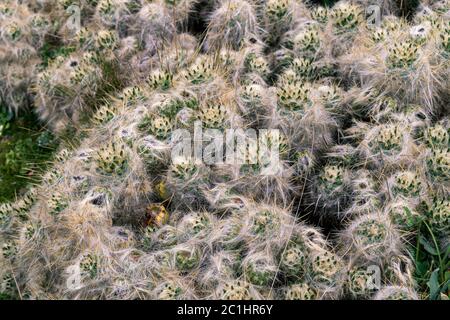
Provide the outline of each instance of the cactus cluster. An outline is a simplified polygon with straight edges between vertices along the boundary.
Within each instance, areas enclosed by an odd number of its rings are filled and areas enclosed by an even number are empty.
[[[347,299],[418,299],[426,296],[413,277],[414,263],[407,251],[423,226],[431,227],[443,253],[448,245],[450,214],[450,133],[449,110],[450,88],[449,15],[436,0],[425,15],[420,9],[409,21],[400,17],[399,1],[340,1],[330,8],[299,0],[218,0],[196,7],[197,1],[81,0],[75,6],[82,18],[78,30],[68,23],[73,1],[56,1],[52,8],[6,1],[0,8],[0,94],[9,107],[23,106],[25,98],[57,134],[71,128],[74,140],[64,144],[41,181],[13,202],[0,204],[0,237],[3,251],[0,259],[1,293],[37,299]],[[224,150],[211,147],[233,129],[239,142],[236,153],[243,161],[225,161]],[[365,21],[365,5],[382,5],[380,26]],[[60,48],[59,54],[45,63],[37,51],[48,42]],[[191,21],[200,19],[207,29],[198,33]],[[178,146],[188,135],[191,139],[181,155]],[[267,128],[278,134],[260,140]],[[274,144],[277,152],[275,163],[269,161]],[[254,130],[258,137],[246,137],[244,130]],[[195,156],[197,145],[203,146],[200,157]],[[17,79],[5,73],[18,73]]]

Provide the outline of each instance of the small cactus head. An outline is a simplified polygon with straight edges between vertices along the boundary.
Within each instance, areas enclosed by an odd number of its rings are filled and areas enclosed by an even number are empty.
[[[90,278],[94,278],[97,276],[99,269],[99,260],[98,256],[93,253],[88,252],[90,253],[84,253],[79,262],[79,267],[82,275]]]
[[[179,223],[178,227],[183,234],[189,238],[192,237],[203,237],[207,235],[211,230],[213,222],[213,218],[209,213],[205,212],[193,212],[184,216]]]
[[[191,244],[183,244],[173,248],[175,257],[175,264],[178,270],[184,272],[189,271],[199,266],[201,257],[201,253],[199,247],[195,245]]]
[[[139,130],[149,133],[153,135],[158,139],[163,140],[167,139],[172,131],[173,125],[169,117],[164,116],[160,116],[155,114],[151,114],[143,117],[143,118],[138,125]]]
[[[67,208],[69,204],[69,201],[67,197],[63,194],[59,192],[54,192],[47,201],[48,209],[49,214],[53,215],[57,215]]]
[[[301,241],[293,240],[288,242],[284,250],[280,253],[279,262],[280,269],[284,272],[286,276],[292,278],[297,279],[301,278],[306,271],[309,266],[308,263],[308,258],[309,252],[305,245]]]
[[[448,148],[443,149],[436,149],[432,150],[427,157],[426,161],[428,170],[428,172],[433,180],[437,181],[441,181],[445,182],[450,180],[450,152]]]
[[[349,270],[348,274],[347,283],[347,289],[352,296],[356,298],[366,297],[372,293],[375,288],[371,286],[373,283],[373,272],[370,272],[367,268],[361,267],[354,267]]]
[[[267,252],[255,252],[247,255],[243,262],[243,266],[245,277],[249,282],[257,286],[271,286],[274,280],[276,275],[277,267],[273,260]]]
[[[15,257],[18,250],[17,243],[13,240],[6,240],[2,245],[2,255],[4,259],[13,260]]]
[[[378,132],[374,142],[373,141],[374,146],[372,147],[379,149],[385,154],[389,155],[394,153],[398,153],[402,147],[403,137],[403,133],[401,129],[398,125],[386,125],[382,126]]]
[[[183,181],[187,181],[199,174],[200,168],[199,164],[194,160],[192,159],[177,159],[177,161],[173,163],[172,164],[170,168],[170,174],[174,176],[175,178]]]
[[[437,148],[448,147],[450,144],[450,128],[447,128],[440,124],[437,124],[429,127],[425,129],[424,135],[425,142],[429,148]]]
[[[300,53],[314,53],[318,51],[320,47],[320,39],[319,35],[318,30],[313,28],[309,28],[299,33],[295,36],[293,40],[294,50]]]
[[[92,121],[96,124],[104,124],[108,122],[114,118],[117,114],[118,113],[117,106],[114,104],[105,104],[101,106],[100,106],[94,114],[92,118]]]
[[[319,182],[321,187],[327,192],[331,192],[335,191],[339,189],[344,185],[345,181],[345,170],[342,166],[336,165],[326,165],[323,170],[319,177]]]
[[[188,67],[185,71],[184,78],[192,84],[196,85],[205,83],[212,79],[215,69],[213,62],[211,59],[205,56],[200,56],[192,65]]]
[[[3,37],[13,43],[19,41],[23,35],[23,31],[21,27],[17,22],[13,21],[3,27],[2,33]]]
[[[326,108],[332,111],[336,111],[336,107],[338,106],[342,99],[342,94],[340,89],[338,86],[331,84],[333,85],[323,85],[318,87],[316,91],[317,95],[319,99],[324,105]]]
[[[314,20],[318,22],[323,24],[327,22],[328,20],[328,18],[329,12],[327,8],[322,6],[316,6],[311,9],[311,15]]]
[[[253,72],[260,75],[261,77],[266,78],[268,77],[270,73],[270,69],[269,64],[267,60],[264,56],[258,55],[254,53],[251,53],[246,56],[245,61],[245,65],[248,72]]]
[[[291,285],[285,289],[284,295],[284,299],[289,300],[314,300],[318,298],[318,295],[315,289],[308,284],[306,283],[298,283]]]
[[[310,91],[309,87],[304,83],[299,81],[295,81],[297,82],[284,84],[283,86],[278,87],[277,91],[278,101],[279,106],[283,109],[304,113],[311,102],[309,97]]]
[[[374,262],[384,261],[394,254],[398,253],[400,236],[399,236],[391,223],[391,220],[380,212],[368,214],[359,217],[354,220],[343,233],[346,250],[355,255],[355,259],[358,257],[364,257],[367,261]]]
[[[235,280],[228,282],[224,283],[218,290],[218,298],[222,300],[250,300],[255,299],[251,292],[251,284],[248,283],[242,280]]]
[[[320,283],[323,283],[328,285],[336,283],[337,277],[342,269],[342,263],[337,255],[327,250],[319,250],[312,254],[311,263],[311,269],[314,276],[314,280]]]
[[[450,223],[450,200],[443,198],[434,198],[428,206],[427,213],[432,226],[438,230],[444,232],[449,229]]]
[[[291,0],[269,0],[266,2],[265,9],[265,13],[267,18],[271,24],[275,24],[280,22],[281,21],[289,21],[291,18],[292,13],[291,10]]]
[[[389,34],[387,30],[383,28],[378,28],[373,31],[372,30],[371,37],[372,41],[376,42],[374,43],[378,43],[382,42],[387,39],[387,38]]]
[[[395,201],[389,204],[386,209],[388,214],[395,225],[402,229],[411,229],[417,226],[419,222],[420,222],[422,218],[419,212],[410,204],[406,201],[402,199],[396,199]]]
[[[387,62],[389,67],[394,68],[406,69],[411,68],[418,58],[418,49],[417,45],[410,41],[405,41],[403,42],[397,42],[392,45],[388,50]]]
[[[334,7],[331,12],[331,17],[334,26],[338,32],[348,31],[356,29],[363,19],[361,7],[345,2],[342,3]]]
[[[169,71],[159,70],[153,70],[155,71],[151,72],[147,80],[148,85],[153,89],[157,89],[162,90],[164,91],[169,89],[172,85],[173,78],[173,74]]]
[[[250,218],[250,232],[255,236],[265,239],[269,238],[274,233],[279,229],[281,223],[281,219],[277,212],[268,208],[262,208],[255,210],[252,214]]]
[[[119,96],[119,99],[123,101],[124,102],[126,106],[135,106],[139,104],[140,103],[145,101],[145,93],[143,89],[141,87],[137,86],[132,86],[124,89]]]
[[[97,34],[95,39],[95,43],[96,49],[100,51],[109,50],[113,50],[117,48],[118,46],[118,40],[117,35],[114,31],[108,30],[99,30]]]
[[[419,196],[422,190],[422,182],[420,177],[418,173],[411,171],[403,171],[396,174],[393,178],[393,190],[394,194],[398,194],[407,197],[412,197]]]
[[[201,107],[198,111],[198,118],[206,128],[212,128],[210,129],[218,128],[216,129],[224,128],[227,120],[227,110],[224,104],[220,103],[209,103]]]
[[[314,73],[315,69],[313,65],[312,64],[312,60],[308,58],[304,57],[300,57],[302,58],[297,58],[293,59],[292,64],[292,68],[300,78],[309,78]]]
[[[183,288],[177,282],[173,281],[168,281],[163,284],[155,289],[155,293],[156,299],[161,300],[176,300],[181,299],[183,291]]]
[[[128,157],[126,149],[125,144],[119,141],[111,141],[103,146],[99,148],[95,157],[96,162],[97,166],[97,170],[102,173],[108,175],[113,175],[111,174],[119,175],[123,174],[127,168],[128,162]]]

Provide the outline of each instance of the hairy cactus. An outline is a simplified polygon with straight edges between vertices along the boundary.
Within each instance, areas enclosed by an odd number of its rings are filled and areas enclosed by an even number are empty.
[[[48,1],[10,1],[0,4],[0,99],[9,111],[20,111],[29,105],[61,137],[61,148],[29,189],[17,190],[17,198],[0,205],[0,296],[30,299],[277,299],[299,300],[324,299],[416,299],[428,297],[430,283],[445,283],[445,270],[433,271],[429,283],[422,266],[442,267],[449,231],[449,162],[450,130],[448,116],[449,27],[447,2],[422,0],[414,15],[399,17],[411,9],[396,1],[373,0],[341,1],[326,7],[294,0],[224,0],[210,1],[184,0],[145,1],[135,0],[65,0],[52,7]],[[375,4],[381,7],[381,21],[364,21],[364,9]],[[70,14],[74,7],[79,9],[80,22]]]

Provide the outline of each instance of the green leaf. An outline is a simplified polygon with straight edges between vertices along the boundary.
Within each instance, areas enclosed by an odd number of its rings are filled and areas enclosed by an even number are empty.
[[[430,299],[432,300],[436,300],[438,297],[440,293],[440,289],[438,277],[439,277],[439,269],[435,269],[432,273],[428,282],[427,283],[428,288],[429,286],[430,292]]]
[[[419,241],[423,246],[426,251],[430,254],[436,256],[439,254],[436,250],[427,239],[422,236],[420,236]]]
[[[425,260],[426,261],[416,261],[416,273],[417,273],[419,277],[424,277],[428,271],[430,266],[429,262]]]

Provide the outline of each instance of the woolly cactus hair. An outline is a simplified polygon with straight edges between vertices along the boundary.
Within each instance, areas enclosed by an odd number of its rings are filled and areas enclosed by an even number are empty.
[[[170,9],[161,2],[154,2],[143,5],[137,14],[137,18],[135,27],[136,29],[136,34],[138,34],[140,38],[140,43],[145,50],[153,55],[166,41],[171,41],[176,31],[175,22],[170,13]]]
[[[269,44],[276,44],[279,40],[282,35],[291,27],[294,19],[293,17],[296,3],[290,0],[270,0],[265,3],[263,14],[264,13],[263,19],[265,28],[268,32],[266,37],[265,42]]]
[[[384,166],[388,168],[393,166],[397,167],[402,166],[408,167],[414,164],[414,155],[418,156],[418,151],[412,135],[411,128],[405,124],[394,122],[372,127],[366,134],[364,139],[358,147],[364,158],[364,161],[373,163],[375,167],[380,168]]]
[[[404,102],[422,105],[429,114],[439,110],[439,105],[446,82],[442,61],[436,57],[437,49],[431,49],[432,45],[428,44],[422,45],[416,41],[409,39],[395,41],[391,39],[385,43],[383,50],[378,49],[374,54],[374,59],[378,62],[369,67],[364,62],[361,66],[361,71],[366,75],[371,78],[370,83],[378,88],[383,92],[395,95],[401,92],[404,94]],[[378,72],[383,72],[384,76],[379,77],[374,74]],[[411,82],[413,85],[406,86],[404,82]],[[388,86],[385,81],[390,81]]]
[[[169,168],[166,181],[168,190],[173,193],[172,204],[177,208],[196,208],[206,204],[206,200],[203,195],[203,189],[209,184],[210,173],[207,167],[201,162],[192,158],[179,158],[177,159],[173,159],[173,161]]]
[[[401,7],[400,6],[401,2],[388,0],[358,0],[354,2],[364,8],[366,8],[370,6],[377,6],[380,11],[380,12],[383,16],[388,15],[400,15],[400,11]],[[414,3],[410,5],[414,6]]]
[[[195,14],[196,6],[199,1],[197,0],[164,0],[165,4],[176,23],[179,24],[188,23],[189,18],[194,14]]]
[[[334,56],[339,56],[347,52],[347,51],[352,44],[356,34],[363,21],[363,11],[360,6],[346,1],[340,1],[334,5],[329,15],[329,19],[334,36],[332,39],[332,52]]]
[[[321,249],[319,250],[313,250],[310,258],[311,260],[311,272],[312,282],[314,286],[318,290],[318,294],[321,298],[330,299],[338,299],[342,294],[342,288],[344,280],[344,273],[343,275],[344,265],[342,259],[336,254],[326,249]]]
[[[118,227],[116,226],[111,229],[107,236],[112,250],[119,250],[117,251],[124,250],[134,248],[135,244],[136,244],[134,232],[130,229],[125,227]]]
[[[215,299],[226,300],[261,300],[262,298],[261,294],[258,291],[253,285],[241,279],[232,279],[234,280],[222,282],[215,291],[214,295]]]
[[[222,1],[219,6],[210,16],[207,31],[205,47],[209,50],[216,49],[222,47],[229,47],[235,50],[239,50],[245,41],[253,37],[257,37],[259,31],[254,7],[252,3],[245,1],[229,0],[227,1]]]
[[[30,97],[27,90],[35,77],[37,72],[36,66],[41,62],[36,51],[39,47],[33,48],[31,31],[27,20],[30,16],[29,12],[22,13],[20,5],[16,10],[16,15],[12,16],[13,7],[6,6],[11,12],[11,17],[8,13],[0,14],[0,44],[1,48],[0,53],[0,59],[2,66],[0,69],[0,97],[5,103],[9,111],[16,113],[21,109],[28,107]]]
[[[333,137],[336,131],[338,122],[332,116],[321,104],[312,100],[311,87],[311,83],[306,83],[300,86],[295,84],[284,87],[288,90],[293,89],[291,92],[285,92],[285,90],[278,91],[279,107],[277,114],[280,120],[280,127],[285,133],[289,137],[290,143],[294,148],[299,147],[302,149],[309,148],[315,152],[326,149],[333,141]],[[289,106],[300,107],[300,109],[290,109],[286,108],[285,102],[289,102]],[[293,101],[298,98],[297,102]]]
[[[399,286],[386,286],[377,292],[373,298],[373,300],[418,300],[419,298],[417,294],[412,288]]]
[[[242,266],[244,277],[246,281],[256,286],[272,287],[276,283],[278,267],[275,261],[273,254],[268,247],[264,248],[253,248],[250,250],[242,261]]]
[[[317,292],[311,285],[305,282],[301,283],[296,283],[282,289],[281,291],[281,295],[282,299],[287,300],[314,300],[318,299]]]
[[[348,212],[346,210],[351,192],[351,177],[349,169],[341,164],[327,164],[313,177],[313,181],[309,189],[309,196],[310,210],[314,210],[314,214],[318,215],[321,220],[328,219],[335,222],[341,221]]]
[[[351,189],[352,189],[351,204],[347,207],[345,215],[347,217],[351,217],[358,216],[362,214],[367,214],[375,211],[381,207],[380,193],[379,190],[378,183],[370,173],[370,172],[364,169],[355,170],[352,176]]]
[[[170,163],[170,154],[171,148],[170,144],[165,141],[162,141],[152,135],[147,135],[135,142],[136,144],[138,153],[142,160],[148,173],[152,173],[156,174],[167,168],[167,164]]]
[[[124,24],[132,13],[131,10],[135,11],[139,10],[140,4],[138,1],[132,0],[121,1],[117,0],[98,0],[95,11],[94,19],[105,26],[110,27],[125,28]]]
[[[92,110],[90,110],[91,102],[94,101],[99,87],[103,80],[102,76],[103,72],[94,62],[87,58],[88,53],[77,52],[72,54],[66,58],[60,56],[53,61],[46,69],[38,75],[33,89],[36,93],[35,104],[41,119],[47,121],[55,131],[63,130],[67,124],[76,124],[84,117],[83,113],[90,114]]]
[[[343,110],[341,104],[343,100],[344,93],[342,88],[337,85],[333,83],[323,83],[314,88],[313,94],[314,98],[318,100],[334,117],[339,117]]]
[[[213,290],[221,283],[225,281],[234,279],[240,263],[241,259],[238,253],[234,251],[229,251],[221,250],[223,251],[218,251],[210,255],[207,259],[207,265],[205,269],[201,274],[198,280],[198,284],[200,288],[204,291],[204,295],[208,295]]]
[[[211,214],[205,211],[201,212],[197,212],[193,211],[182,216],[177,225],[180,234],[179,239],[184,240],[195,238],[196,239],[203,239],[209,236],[212,230],[216,224],[215,217]]]
[[[245,230],[244,228],[245,235],[245,239],[247,246],[252,247],[256,243],[266,242],[275,249],[280,248],[290,237],[294,222],[294,218],[287,210],[274,205],[271,205],[262,203],[260,204],[255,204],[248,208],[248,214],[244,216]]]
[[[291,182],[293,174],[293,170],[287,160],[287,151],[283,149],[285,146],[282,140],[277,137],[277,133],[271,132],[262,132],[257,142],[254,137],[247,136],[246,140],[237,140],[235,153],[233,158],[229,157],[224,165],[217,166],[219,170],[214,173],[226,179],[235,191],[249,197],[252,197],[260,201],[272,201],[284,205],[288,205],[290,195],[296,192]]]
[[[202,262],[205,258],[204,246],[200,243],[195,241],[189,241],[187,242],[178,244],[170,249],[171,257],[171,263],[179,272],[183,274],[192,273],[196,273],[199,269]]]
[[[344,231],[341,232],[340,239],[342,242],[342,250],[355,259],[359,257],[368,262],[373,262],[382,264],[387,261],[391,257],[399,253],[402,249],[401,239],[400,236],[388,217],[380,213],[372,213],[357,218],[350,222]]]
[[[401,230],[412,230],[416,229],[419,222],[424,218],[422,214],[418,209],[415,203],[402,198],[397,198],[388,203],[385,208],[385,212],[390,218],[392,222],[395,226]]]
[[[387,186],[383,187],[387,189],[386,192],[392,196],[400,196],[405,198],[414,199],[419,199],[425,195],[425,185],[424,180],[422,176],[419,171],[408,170],[404,170],[396,173],[389,177],[387,181]]]
[[[179,232],[176,227],[167,224],[160,226],[152,224],[145,227],[141,235],[141,241],[144,248],[149,249],[155,250],[168,249],[176,245],[178,241]]]
[[[243,218],[245,217],[245,212],[241,212],[237,210],[236,211],[232,211],[229,215],[217,221],[210,233],[209,239],[214,247],[225,250],[239,250],[244,242],[245,236],[244,231],[245,231]]]
[[[271,96],[267,88],[264,84],[254,83],[245,84],[238,89],[239,95],[239,106],[244,118],[249,124],[252,127],[263,127],[266,122],[268,122],[268,119],[271,113]]]

